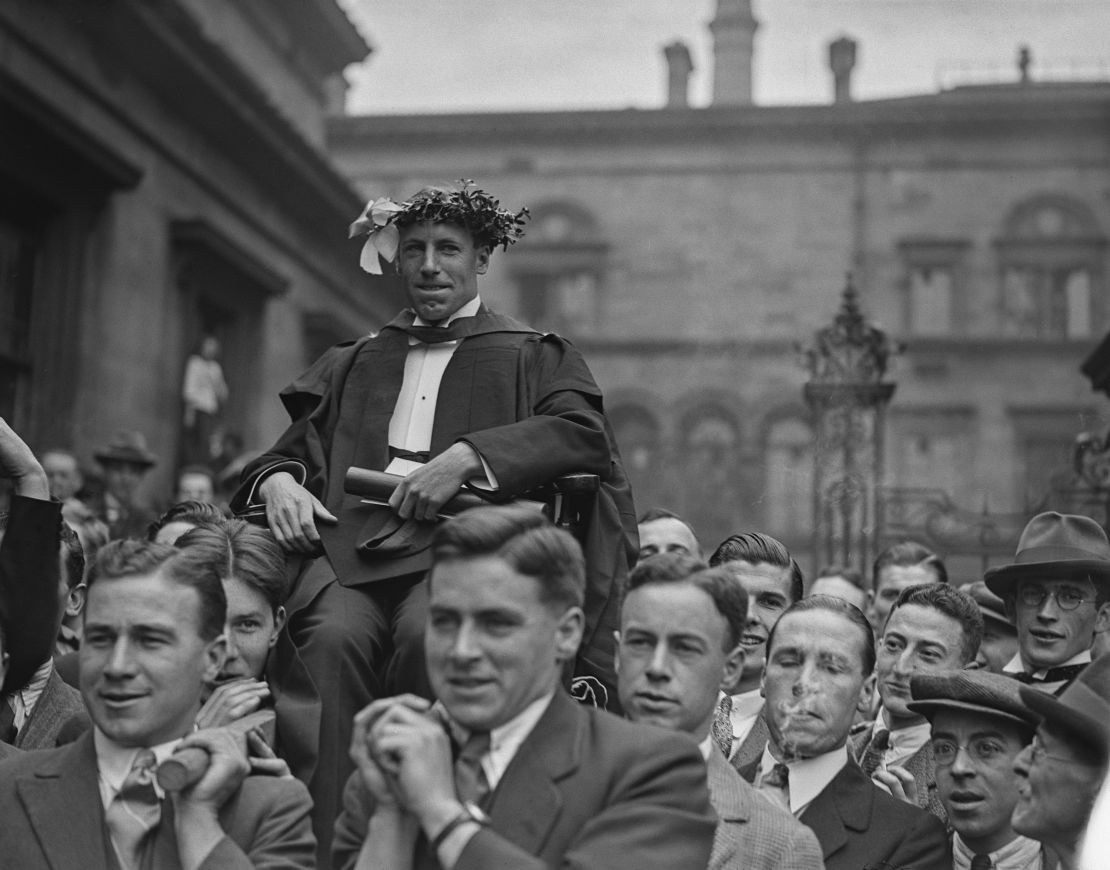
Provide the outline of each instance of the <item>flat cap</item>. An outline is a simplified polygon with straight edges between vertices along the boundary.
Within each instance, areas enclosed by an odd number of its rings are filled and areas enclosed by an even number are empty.
[[[1101,656],[1085,668],[1058,698],[1027,686],[1021,686],[1021,697],[1037,717],[1049,727],[1066,732],[1069,738],[1085,745],[1105,762],[1110,756],[1110,657]]]
[[[907,707],[931,720],[937,711],[947,709],[973,712],[1007,720],[1032,729],[1036,727],[1039,718],[1022,699],[1019,689],[1021,684],[1013,678],[978,669],[969,670],[965,669],[932,674],[913,675],[910,683],[912,700]]]

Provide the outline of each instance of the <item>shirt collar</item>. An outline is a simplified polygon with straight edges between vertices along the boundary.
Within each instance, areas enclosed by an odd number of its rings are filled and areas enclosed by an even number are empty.
[[[491,790],[494,789],[511,762],[520,746],[535,727],[553,699],[556,692],[552,691],[532,702],[514,717],[505,723],[491,730],[490,735],[490,747],[488,753],[480,760]],[[448,727],[457,741],[464,742],[468,732],[448,717]],[[440,710],[444,710],[437,700]]]
[[[761,689],[757,688],[731,696],[733,715],[738,718],[747,718],[757,716],[764,705],[764,700]]]
[[[890,747],[904,753],[912,754],[926,744],[931,736],[931,727],[928,721],[899,729],[892,729],[885,708],[881,708],[874,727],[872,734],[876,733],[880,730],[887,730],[889,734]]]
[[[94,744],[96,752],[98,771],[103,782],[111,789],[113,796],[119,791],[135,760],[142,747],[125,747],[118,744],[102,732],[99,728],[94,726]],[[161,765],[174,751],[182,738],[178,738],[168,742],[147,748],[154,753],[157,763]],[[155,779],[154,786],[155,792],[160,799],[164,797],[164,792]]]
[[[817,797],[848,762],[848,754],[845,744],[835,749],[816,757],[796,760],[788,760],[784,762],[789,770],[789,795],[791,811],[796,815]],[[769,770],[777,761],[772,754],[769,742],[764,750],[760,765],[760,773]]]
[[[989,855],[995,870],[1029,870],[1029,868],[1039,867],[1042,843],[1017,834],[1014,839]],[[974,853],[961,838],[958,832],[953,832],[953,852],[954,866],[961,868],[969,868]]]
[[[704,760],[708,763],[713,746],[713,740],[711,732],[703,741],[698,744],[698,746]]]
[[[1080,652],[1066,661],[1052,667],[1064,667],[1074,665],[1091,663],[1092,659],[1092,652],[1088,649]],[[1003,673],[1012,674],[1025,672],[1026,668],[1019,652],[1003,667]],[[1031,672],[1031,676],[1035,679],[1043,680],[1047,674],[1049,669],[1041,669]]]
[[[473,299],[466,303],[462,306],[445,320],[435,324],[431,324],[421,318],[418,315],[414,317],[413,325],[434,328],[440,327],[444,328],[450,325],[454,320],[465,317],[475,316],[478,312],[481,305],[481,300],[480,295],[476,295]]]

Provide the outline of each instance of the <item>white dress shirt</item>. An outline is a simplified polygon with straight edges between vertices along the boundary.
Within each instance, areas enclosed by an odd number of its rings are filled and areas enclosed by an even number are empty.
[[[134,763],[136,757],[142,749],[135,747],[124,747],[109,738],[98,728],[94,727],[93,737],[97,761],[100,796],[105,810],[110,805],[120,790]],[[160,764],[173,753],[180,742],[180,738],[169,742],[147,748],[154,753],[157,763]],[[156,794],[161,800],[166,795],[155,779],[153,786]]]
[[[764,699],[761,695],[761,691],[758,687],[752,690],[731,696],[732,704],[730,716],[733,740],[729,758],[734,757],[739,748],[750,733],[764,705]]]
[[[882,758],[881,767],[896,766],[912,757],[931,739],[931,727],[927,721],[919,724],[897,729],[891,727],[885,708],[881,708],[871,733],[872,737],[878,730],[887,730],[889,734],[889,744]]]
[[[1066,681],[1045,682],[1044,679],[1049,669],[1039,669],[1030,673],[1034,681],[1031,685],[1039,690],[1049,693],[1055,693]],[[1064,667],[1073,665],[1088,664],[1093,660],[1091,652],[1088,648],[1054,667]],[[1012,675],[1021,673],[1026,670],[1019,651],[1002,669],[1004,674]]]
[[[799,817],[813,800],[823,791],[848,762],[848,754],[846,746],[842,746],[822,755],[811,758],[784,761],[789,771],[789,789],[790,809],[795,817]],[[779,760],[774,757],[768,744],[764,750],[755,782],[759,783],[764,773],[768,772]]]
[[[53,658],[50,657],[37,669],[29,682],[21,689],[13,693],[7,697],[7,702],[12,708],[14,714],[13,723],[17,733],[21,730],[32,714],[54,670]]]
[[[988,853],[992,863],[992,870],[1040,870],[1043,866],[1043,858],[1042,843],[1020,835],[996,851]],[[971,861],[975,853],[965,844],[958,833],[954,831],[952,841],[954,870],[970,870]]]

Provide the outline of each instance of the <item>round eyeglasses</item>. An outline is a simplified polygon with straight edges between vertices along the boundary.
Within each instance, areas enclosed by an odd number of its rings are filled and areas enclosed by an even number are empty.
[[[1025,585],[1019,590],[1018,597],[1022,604],[1028,607],[1040,607],[1048,597],[1054,598],[1059,608],[1065,611],[1073,611],[1085,602],[1095,600],[1085,598],[1082,590],[1066,586],[1051,590],[1035,585]]]
[[[958,744],[951,740],[939,739],[933,741],[932,746],[936,765],[947,767],[954,763],[958,753],[962,749],[976,762],[986,764],[995,764],[1007,758],[1008,753],[1006,745],[996,738],[985,737],[972,740],[969,744],[964,745]]]

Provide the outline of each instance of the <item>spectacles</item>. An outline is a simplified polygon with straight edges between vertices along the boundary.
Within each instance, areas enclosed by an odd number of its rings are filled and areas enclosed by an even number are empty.
[[[952,765],[955,761],[959,751],[963,749],[974,761],[984,764],[996,764],[1007,756],[1007,746],[995,738],[984,737],[972,740],[969,744],[964,745],[958,744],[951,740],[941,739],[933,740],[932,745],[936,765],[946,767]]]
[[[1031,758],[1034,763],[1038,763],[1045,758],[1064,763],[1079,764],[1083,764],[1084,762],[1073,757],[1067,757],[1049,754],[1045,749],[1041,740],[1035,734],[1030,745],[1031,754]]]
[[[1084,598],[1081,590],[1070,587],[1062,587],[1052,590],[1037,586],[1026,585],[1020,589],[1018,596],[1022,604],[1028,607],[1040,607],[1048,597],[1053,597],[1061,611],[1072,611],[1078,608],[1083,603],[1095,600]]]

